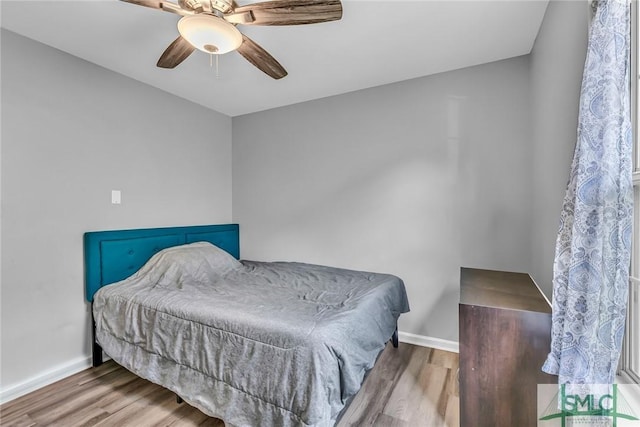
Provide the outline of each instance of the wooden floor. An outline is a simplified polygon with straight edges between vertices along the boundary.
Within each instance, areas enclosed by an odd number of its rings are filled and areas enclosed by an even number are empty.
[[[178,404],[173,393],[136,376],[111,361],[97,368],[89,369],[0,406],[0,426],[26,427],[31,426],[59,426],[64,427],[87,426],[133,426],[137,427],[154,426],[225,426],[222,421],[209,417],[185,403]],[[340,421],[337,427],[356,426],[392,426],[459,427],[459,399],[457,375],[459,354],[401,343],[397,350],[388,345]]]

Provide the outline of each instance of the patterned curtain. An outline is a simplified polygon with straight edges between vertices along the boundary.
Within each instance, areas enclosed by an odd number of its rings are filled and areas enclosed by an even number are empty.
[[[590,29],[587,57],[583,76],[579,110],[578,137],[562,211],[554,262],[552,332],[551,350],[542,370],[550,374],[559,375],[559,384],[613,384],[621,349],[627,306],[633,211],[632,162],[632,142],[630,120],[630,87],[629,83],[630,49],[630,6],[627,0],[600,0]]]

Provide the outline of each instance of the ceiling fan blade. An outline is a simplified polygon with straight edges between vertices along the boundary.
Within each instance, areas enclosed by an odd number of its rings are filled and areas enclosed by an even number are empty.
[[[243,34],[243,41],[241,45],[237,50],[240,54],[252,64],[265,73],[275,79],[280,79],[286,76],[287,72],[280,63],[261,47],[252,40]]]
[[[163,68],[174,68],[186,59],[196,48],[180,35],[176,40],[175,39],[163,53],[157,63],[157,66]]]
[[[156,9],[160,9],[169,12],[175,13],[181,15],[193,14],[194,11],[182,9],[179,5],[171,2],[159,0],[120,0],[124,2],[147,7]]]
[[[152,8],[157,9],[162,9],[162,3],[164,3],[160,0],[121,0],[121,1],[133,4]]]
[[[252,21],[242,23],[249,25],[296,25],[318,23],[332,21],[341,19],[342,15],[342,5],[340,0],[277,0],[251,4],[235,8],[232,14],[225,15],[231,23],[234,19],[234,15],[250,13],[253,17]]]

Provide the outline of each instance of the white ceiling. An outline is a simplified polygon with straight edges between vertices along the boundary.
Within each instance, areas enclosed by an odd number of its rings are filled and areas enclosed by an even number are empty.
[[[178,15],[114,0],[38,1],[1,1],[1,20],[2,27],[230,116],[234,116],[296,103],[526,54],[530,52],[545,12],[548,0],[396,1],[343,0],[343,17],[341,21],[301,26],[275,27],[239,26],[242,31],[268,51],[287,69],[289,75],[281,80],[272,80],[235,52],[219,57],[219,79],[209,64],[209,56],[197,50],[174,70],[159,69],[155,65],[162,52],[177,36],[176,24]],[[244,5],[254,2],[245,0],[237,3]]]

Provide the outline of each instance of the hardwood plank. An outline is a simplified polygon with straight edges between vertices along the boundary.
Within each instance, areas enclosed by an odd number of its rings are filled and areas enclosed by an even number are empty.
[[[413,353],[414,346],[401,343],[397,349],[388,344],[364,383],[362,387],[349,406],[338,425],[343,426],[352,426],[373,425],[378,415],[382,413],[391,393]]]
[[[379,427],[412,427],[412,425],[403,420],[394,417],[383,413],[377,415],[377,417],[372,426]]]
[[[114,371],[103,377],[101,381],[94,381],[86,383],[89,387],[84,390],[76,389],[70,392],[61,399],[58,395],[58,400],[51,402],[47,405],[42,405],[29,411],[29,415],[38,422],[57,423],[61,420],[73,417],[74,413],[78,410],[77,403],[77,399],[82,392],[82,397],[85,407],[93,406],[100,402],[104,397],[115,389],[136,380],[129,372],[123,371]]]
[[[82,408],[64,417],[64,424],[69,426],[90,427],[94,426],[111,415],[109,413],[98,407],[89,406],[91,407]],[[51,423],[46,419],[44,423],[38,423],[41,425]]]
[[[390,381],[383,378],[374,377],[370,377],[368,382],[366,380],[361,389],[351,403],[339,423],[340,427],[352,426],[373,425],[376,419],[382,412],[390,394],[393,390],[393,385]]]
[[[136,381],[129,383],[125,386],[116,388],[104,399],[100,402],[100,406],[106,411],[110,413],[115,413],[152,392],[160,386],[158,386],[150,382],[136,377]]]
[[[403,343],[399,343],[398,348],[394,348],[389,342],[373,369],[376,373],[376,375],[393,382],[395,384],[412,357],[414,350],[419,347],[412,345]]]
[[[97,427],[124,425],[139,426],[152,426],[158,421],[166,416],[167,412],[172,410],[171,403],[176,404],[174,395],[164,388],[158,387],[151,392],[133,402],[95,425]]]
[[[4,425],[10,425],[13,427],[28,427],[35,426],[36,422],[31,419],[27,414],[22,415],[22,416],[15,418],[8,424],[9,421],[7,421],[7,424],[1,424]],[[2,417],[0,417],[0,422],[4,421]]]
[[[34,405],[38,404],[42,405],[46,404],[46,399],[53,401],[59,399],[50,392],[54,386],[58,393],[67,393],[72,389],[77,387],[79,381],[84,381],[88,378],[92,378],[96,375],[98,370],[88,369],[59,381],[54,384],[49,385],[30,393],[30,399],[17,399],[7,403],[2,406],[2,416],[4,420],[10,417],[14,417],[18,418],[34,407]]]
[[[110,362],[97,369],[88,369],[79,373],[37,390],[29,394],[30,399],[17,399],[2,406],[1,413],[2,419],[7,421],[16,419],[27,413],[33,414],[36,413],[44,408],[60,404],[61,396],[65,396],[69,399],[74,399],[80,391],[79,386],[87,384],[102,377],[107,377],[106,381],[112,381],[112,375],[120,376],[128,372],[124,370],[114,362]],[[129,373],[132,379],[138,378]]]
[[[421,388],[418,393],[419,399],[417,404],[417,408],[412,411],[410,418],[410,424],[415,425],[436,426],[444,424],[444,416],[446,404],[439,410],[441,400],[446,402],[447,396],[443,393],[446,388],[446,383],[450,369],[435,365],[428,364],[421,370],[417,385]]]
[[[447,402],[444,423],[444,427],[456,427],[460,426],[460,404],[458,395],[449,395]]]
[[[224,423],[220,420],[208,417],[207,415],[186,404],[181,404],[178,409],[174,411],[165,418],[159,422],[159,425],[170,427],[194,427],[202,425],[209,420],[209,425],[219,427],[224,427]]]
[[[431,364],[447,368],[458,368],[459,359],[458,355],[459,354],[437,349],[434,349],[431,353],[428,363]]]
[[[407,422],[411,420],[413,412],[419,406],[422,399],[422,388],[419,383],[419,379],[424,368],[432,350],[420,347],[416,347],[409,362],[406,367],[384,408],[383,413],[392,417],[400,419]]]

